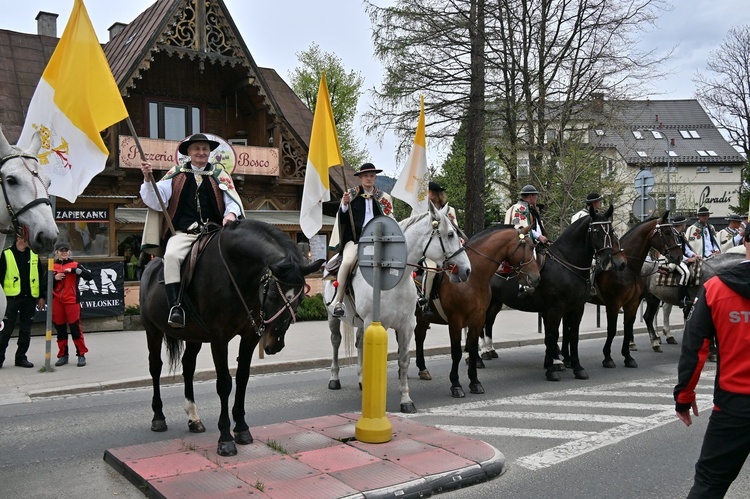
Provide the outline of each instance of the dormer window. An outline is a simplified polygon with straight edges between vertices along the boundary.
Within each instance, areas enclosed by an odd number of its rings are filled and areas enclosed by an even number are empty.
[[[632,133],[634,137],[638,140],[643,140],[644,137],[643,136],[641,131],[639,130],[633,130]]]
[[[643,151],[637,151],[637,155],[640,157],[648,157],[648,156],[647,152]]]
[[[154,139],[181,140],[187,136],[192,134],[201,132],[202,127],[201,120],[201,108],[195,105],[175,102],[148,102],[149,137]]]

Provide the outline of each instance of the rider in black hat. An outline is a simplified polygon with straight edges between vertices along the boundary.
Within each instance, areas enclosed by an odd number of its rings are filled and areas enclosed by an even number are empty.
[[[718,232],[717,237],[720,248],[722,252],[726,252],[732,248],[743,244],[742,240],[744,235],[744,230],[742,226],[742,216],[735,214],[731,214],[724,219],[729,222],[727,227]]]
[[[682,261],[678,264],[669,264],[670,271],[675,272],[679,275],[678,284],[678,302],[680,307],[683,308],[690,306],[691,302],[688,297],[688,283],[690,275],[689,265],[696,261],[699,257],[695,254],[687,243],[685,238],[686,218],[683,216],[676,216],[672,218],[671,223],[676,232],[676,238],[682,249],[683,253]]]
[[[519,193],[519,200],[506,211],[504,224],[514,225],[517,228],[524,228],[530,225],[534,226],[531,232],[532,239],[536,242],[546,243],[548,240],[537,205],[537,200],[539,193],[533,185],[529,184],[524,186]]]
[[[687,229],[688,243],[693,251],[702,258],[707,258],[720,253],[720,247],[716,239],[716,231],[713,225],[709,223],[709,216],[712,212],[706,207],[700,207],[696,213],[698,220]]]
[[[235,221],[242,216],[242,204],[235,190],[230,175],[210,163],[210,154],[219,146],[219,142],[208,138],[205,134],[199,133],[188,137],[177,147],[181,154],[189,156],[190,160],[182,166],[175,166],[156,184],[176,232],[170,238],[165,225],[159,235],[162,239],[169,236],[164,253],[164,282],[170,309],[168,320],[169,325],[175,328],[185,328],[185,313],[180,304],[180,268],[192,244],[198,237],[203,227],[210,222],[220,225]],[[149,179],[153,165],[144,161],[141,168],[145,178],[140,190],[141,198],[148,207],[156,211],[162,211],[157,196]],[[144,246],[157,242],[153,240],[147,225],[144,231]]]
[[[592,192],[587,195],[585,203],[585,208],[574,214],[571,218],[571,223],[572,223],[579,219],[590,215],[589,210],[590,207],[593,206],[595,211],[599,210],[602,204],[603,196],[596,192]]]
[[[363,228],[373,217],[380,215],[385,215],[393,217],[393,206],[391,197],[386,193],[378,190],[375,186],[377,174],[383,172],[371,163],[364,163],[355,174],[360,180],[361,185],[350,189],[342,195],[341,204],[337,217],[337,225],[341,233],[340,249],[342,258],[337,277],[337,284],[334,308],[332,314],[336,317],[343,317],[346,312],[343,301],[349,274],[356,259],[359,239]],[[335,236],[332,240],[332,245],[336,245]],[[351,218],[348,210],[351,209]]]

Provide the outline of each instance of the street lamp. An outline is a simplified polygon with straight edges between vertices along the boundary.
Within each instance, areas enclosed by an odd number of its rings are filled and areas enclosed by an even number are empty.
[[[670,143],[668,138],[667,138],[666,134],[662,134],[667,142],[667,147],[666,151],[667,156],[666,163],[666,172],[667,188],[667,192],[666,207],[667,211],[671,211],[671,201],[670,178],[670,158],[671,156],[669,148]]]

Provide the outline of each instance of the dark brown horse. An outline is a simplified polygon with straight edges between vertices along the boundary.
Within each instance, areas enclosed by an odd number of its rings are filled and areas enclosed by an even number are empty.
[[[546,350],[544,364],[546,378],[550,381],[560,381],[559,371],[563,368],[558,344],[560,322],[563,326],[563,336],[568,338],[570,343],[570,355],[574,374],[577,379],[588,379],[588,375],[580,363],[578,352],[579,328],[590,289],[590,270],[594,256],[602,268],[624,269],[626,262],[612,227],[613,206],[604,213],[598,213],[591,209],[589,217],[582,217],[566,228],[548,250],[545,262],[541,270],[541,282],[531,297],[518,296],[518,282],[514,278],[507,281],[496,277],[491,280],[492,298],[486,313],[484,334],[490,337],[496,316],[504,304],[518,310],[541,313],[544,323]]]
[[[484,325],[484,314],[491,298],[489,284],[491,278],[503,262],[507,262],[518,276],[522,276],[527,286],[534,287],[539,283],[539,269],[533,253],[533,243],[528,235],[530,227],[520,231],[510,226],[501,225],[487,229],[471,238],[465,245],[467,255],[471,263],[472,271],[467,281],[462,283],[453,283],[443,278],[438,284],[438,300],[431,300],[430,307],[437,312],[435,317],[428,320],[422,315],[421,308],[417,307],[417,322],[415,333],[417,364],[420,371],[420,378],[431,379],[424,363],[424,353],[423,346],[429,323],[448,324],[451,343],[452,368],[450,374],[452,397],[466,397],[459,380],[458,369],[462,354],[461,344],[463,328],[468,328],[466,342],[467,350],[474,361],[469,363],[468,373],[471,393],[485,393],[483,388],[477,377],[476,362],[478,339]]]
[[[160,394],[160,377],[162,368],[161,343],[166,341],[171,371],[175,371],[183,350],[182,362],[189,431],[198,433],[206,431],[196,411],[193,387],[196,358],[203,343],[210,343],[217,376],[217,390],[221,403],[219,422],[220,435],[217,451],[222,456],[235,455],[237,451],[235,443],[250,444],[253,440],[246,422],[244,405],[253,351],[262,338],[265,352],[270,355],[283,350],[285,333],[295,318],[295,310],[304,297],[306,275],[319,269],[323,260],[308,265],[295,244],[286,234],[263,222],[245,220],[225,226],[214,235],[199,258],[191,281],[182,299],[188,316],[185,329],[173,329],[166,324],[169,309],[163,283],[163,265],[161,259],[152,260],[143,273],[140,290],[141,315],[146,330],[149,352],[149,369],[153,383],[152,409],[154,414],[151,429],[159,432],[168,430]],[[228,401],[233,386],[227,358],[229,341],[237,335],[241,336],[236,375],[236,391],[232,415],[235,422],[234,439],[231,434]]]
[[[626,367],[636,368],[638,365],[631,355],[629,346],[633,339],[633,327],[638,309],[645,292],[645,285],[640,273],[651,248],[655,249],[671,263],[677,263],[681,261],[683,253],[672,226],[668,221],[669,210],[660,217],[647,220],[636,225],[620,238],[620,246],[627,258],[627,265],[624,271],[607,270],[599,272],[596,278],[597,295],[590,298],[589,302],[605,306],[607,318],[607,338],[603,349],[604,359],[602,363],[605,368],[615,368],[615,363],[611,356],[611,346],[616,334],[619,310],[623,309],[624,323],[624,331],[621,351]],[[566,344],[563,342],[563,360],[567,360]]]

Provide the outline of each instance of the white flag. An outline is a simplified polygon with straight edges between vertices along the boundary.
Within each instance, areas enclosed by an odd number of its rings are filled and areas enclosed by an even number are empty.
[[[403,169],[392,191],[392,196],[402,200],[412,207],[414,214],[428,212],[428,186],[430,177],[427,166],[426,153],[424,98],[420,97],[420,114],[415,135],[414,144],[407,164]]]

